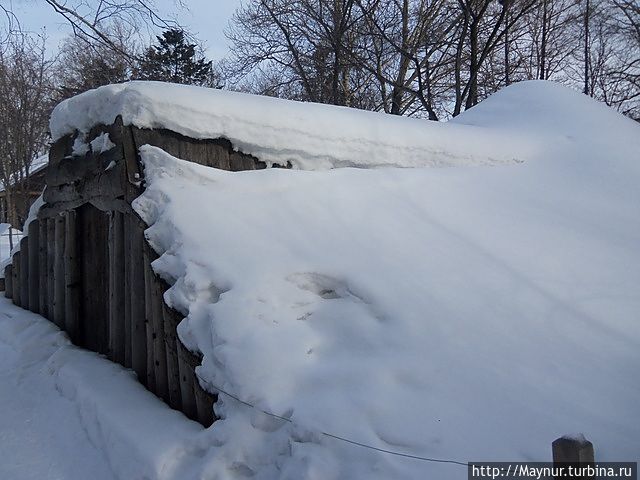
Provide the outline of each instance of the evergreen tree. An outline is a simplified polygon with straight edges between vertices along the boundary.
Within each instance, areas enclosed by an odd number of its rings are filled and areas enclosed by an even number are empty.
[[[208,86],[217,86],[216,76],[213,71],[212,62],[207,60],[197,52],[195,44],[188,43],[183,30],[177,29],[169,29],[157,38],[158,43],[149,47],[140,65],[140,77],[146,80],[154,80],[185,84]]]

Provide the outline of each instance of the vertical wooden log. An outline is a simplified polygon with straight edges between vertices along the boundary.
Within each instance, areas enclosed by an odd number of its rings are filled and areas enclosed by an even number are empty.
[[[169,399],[167,370],[163,320],[163,306],[164,302],[163,298],[164,290],[163,285],[159,278],[154,275],[152,286],[152,333],[154,353],[154,366],[156,394],[168,403]]]
[[[213,409],[213,405],[216,400],[215,396],[202,388],[196,376],[194,383],[194,389],[198,420],[203,426],[208,427],[212,425],[215,419]]]
[[[76,231],[78,239],[78,263],[80,267],[80,311],[80,320],[83,346],[93,351],[103,354],[107,354],[109,345],[108,337],[109,333],[108,321],[108,235],[109,223],[107,214],[90,204],[85,204],[77,210]]]
[[[49,317],[47,297],[48,271],[46,267],[47,263],[47,245],[48,241],[47,234],[47,227],[46,220],[43,219],[39,224],[39,263],[41,267],[39,273],[39,308],[40,314],[46,318]]]
[[[143,243],[144,280],[145,310],[146,351],[147,359],[146,363],[147,369],[147,381],[146,385],[149,390],[156,393],[155,378],[155,366],[153,342],[153,285],[154,273],[151,267],[151,263],[156,257],[155,252],[152,251],[146,240]]]
[[[5,298],[13,298],[13,276],[12,265],[8,264],[5,268]]]
[[[30,304],[29,295],[29,287],[28,276],[29,272],[28,268],[29,254],[29,248],[28,237],[22,237],[20,244],[20,284],[20,296],[22,308],[28,309]]]
[[[75,344],[79,344],[81,331],[79,321],[79,268],[77,254],[76,229],[76,221],[77,213],[72,210],[66,213],[65,224],[65,238],[64,261],[65,283],[65,326],[70,338]]]
[[[121,212],[114,211],[111,215],[110,220],[109,239],[108,243],[109,253],[109,326],[110,358],[115,361],[124,365],[125,359],[125,286],[124,275],[125,267],[124,238],[124,218]]]
[[[131,249],[131,235],[132,231],[131,224],[131,213],[124,214],[124,251],[125,261],[124,282],[125,286],[124,319],[124,326],[125,340],[124,344],[125,350],[125,357],[124,366],[128,368],[132,366],[131,333],[132,333],[131,310],[131,266],[129,261],[129,253]]]
[[[20,286],[20,263],[21,265],[20,256],[20,252],[18,251],[13,255],[12,262],[12,273],[13,277],[12,281],[13,287],[13,303],[17,306],[21,306],[21,300],[20,295],[21,291]]]
[[[577,467],[585,467],[589,465],[594,466],[594,451],[593,444],[581,435],[578,437],[562,437],[555,440],[552,444],[553,459],[554,465],[561,466],[568,464]]]
[[[35,313],[39,313],[39,230],[39,225],[40,221],[36,219],[31,222],[28,227],[28,235],[27,239],[29,248],[28,269],[28,280],[29,300],[28,309]]]
[[[46,219],[47,229],[47,261],[46,265],[47,271],[47,305],[48,319],[53,321],[54,317],[53,315],[54,311],[54,272],[55,250],[55,219],[53,218]]]
[[[168,306],[163,301],[163,317],[166,357],[168,383],[169,405],[175,409],[180,410],[182,406],[181,398],[180,379],[179,364],[177,350],[177,326],[183,318],[181,314]]]
[[[129,269],[130,308],[131,328],[131,354],[132,368],[136,372],[141,383],[146,384],[147,358],[145,315],[145,287],[143,247],[144,237],[144,225],[137,215],[131,214],[131,230],[130,249],[128,253]]]
[[[178,355],[182,409],[183,413],[189,418],[198,421],[198,414],[195,396],[195,389],[194,385],[195,379],[195,367],[200,361],[185,347],[179,339],[177,341],[177,351]]]
[[[65,240],[65,218],[61,215],[57,215],[54,220],[54,254],[53,277],[54,286],[53,299],[53,320],[61,329],[65,329],[65,279],[64,262]]]

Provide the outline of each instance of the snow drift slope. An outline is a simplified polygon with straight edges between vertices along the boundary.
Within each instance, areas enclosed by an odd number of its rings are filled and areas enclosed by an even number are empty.
[[[532,82],[509,87],[456,120],[494,129],[507,138],[514,129],[542,147],[527,163],[489,168],[338,170],[315,172],[273,170],[233,173],[209,169],[173,158],[154,147],[142,147],[147,190],[133,205],[150,226],[145,235],[161,255],[153,267],[173,284],[165,300],[188,315],[178,330],[183,341],[206,354],[199,374],[204,381],[264,410],[292,420],[277,420],[222,394],[215,410],[223,418],[210,429],[216,444],[205,469],[210,478],[311,479],[466,479],[465,467],[395,457],[341,442],[322,431],[379,448],[428,457],[461,460],[550,460],[550,442],[562,434],[582,432],[596,444],[598,460],[639,460],[640,386],[635,379],[640,365],[640,215],[639,165],[640,127],[581,95],[548,83]],[[492,147],[499,157],[510,147],[498,144]]]
[[[132,82],[98,88],[65,101],[56,107],[51,118],[51,132],[55,140],[76,130],[86,132],[95,124],[111,124],[119,114],[125,123],[147,128],[166,128],[193,138],[227,138],[242,152],[252,154],[269,164],[286,165],[288,161],[296,168],[317,170],[339,167],[402,166],[406,167],[509,163],[528,159],[533,146],[528,144],[525,138],[503,135],[497,130],[490,131],[476,126],[444,124],[326,105],[297,102],[234,92],[156,82]],[[493,147],[502,143],[506,148],[498,153]]]

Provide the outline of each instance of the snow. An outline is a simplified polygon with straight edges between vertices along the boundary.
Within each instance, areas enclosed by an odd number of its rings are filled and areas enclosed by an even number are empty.
[[[163,404],[135,381],[134,374],[92,353],[73,347],[52,323],[0,300],[0,478],[131,479],[317,480],[465,479],[466,466],[398,456],[371,448],[438,460],[473,461],[550,461],[552,440],[567,434],[592,440],[598,461],[640,461],[640,386],[636,380],[640,364],[640,215],[640,126],[586,97],[545,81],[512,85],[445,125],[350,110],[191,88],[137,82],[94,90],[61,104],[55,111],[51,130],[56,137],[122,116],[125,122],[144,127],[166,127],[198,138],[226,136],[241,150],[273,163],[291,162],[302,170],[278,169],[230,173],[179,160],[152,146],[141,147],[146,189],[133,206],[150,226],[144,234],[161,257],[152,265],[172,286],[164,300],[187,316],[178,330],[183,343],[205,354],[197,375],[209,389],[221,391],[215,410],[221,418],[206,430]],[[446,165],[454,168],[392,168],[388,167]]]
[[[208,431],[168,407],[138,383],[133,373],[93,353],[75,347],[54,324],[37,315],[13,306],[9,299],[0,298],[0,412],[0,478],[16,480],[117,480],[155,479],[160,480],[196,478],[196,471],[210,443]]]
[[[95,139],[90,142],[91,150],[95,153],[99,154],[108,151],[116,146],[110,139],[109,134],[105,132],[96,137]]]
[[[213,444],[202,467],[208,478],[303,479],[463,479],[468,474],[463,466],[398,457],[340,441],[332,436],[403,454],[460,461],[550,461],[550,442],[563,435],[579,431],[595,444],[597,460],[640,460],[640,386],[636,380],[640,362],[640,291],[640,188],[640,126],[582,95],[550,83],[528,82],[507,88],[442,128],[443,136],[458,134],[457,150],[473,152],[477,139],[454,127],[476,128],[489,139],[525,137],[526,162],[489,167],[340,169],[325,171],[270,170],[230,173],[175,159],[156,147],[141,147],[147,188],[133,206],[150,226],[145,235],[161,256],[152,267],[173,285],[164,300],[187,315],[178,330],[184,343],[205,353],[198,375],[209,388],[224,391],[214,409],[221,418],[210,430]],[[512,155],[512,143],[489,143],[496,159]]]
[[[72,146],[72,154],[75,156],[83,156],[87,154],[90,150],[90,145],[84,141],[84,135],[79,135],[81,136],[76,137]]]
[[[297,102],[221,90],[156,82],[130,82],[122,84],[104,86],[64,101],[54,109],[50,125],[54,141],[77,130],[85,134],[96,124],[111,124],[121,114],[124,124],[146,128],[166,128],[193,138],[228,138],[237,150],[255,156],[270,165],[274,163],[309,170],[320,170],[338,167],[490,165],[526,161],[538,148],[524,136],[476,126],[437,123],[326,105]],[[496,151],[495,145],[504,146]],[[79,147],[84,145],[80,139]]]

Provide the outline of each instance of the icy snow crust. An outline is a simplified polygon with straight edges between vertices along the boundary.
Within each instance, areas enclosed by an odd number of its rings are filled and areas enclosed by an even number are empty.
[[[437,459],[504,461],[550,461],[550,442],[562,435],[581,431],[595,444],[598,460],[640,460],[640,385],[636,380],[640,365],[640,160],[640,126],[586,97],[550,83],[530,82],[507,88],[455,120],[508,136],[518,131],[540,150],[525,163],[491,168],[339,169],[322,172],[271,170],[229,173],[175,159],[156,147],[141,147],[147,188],[133,206],[150,226],[145,235],[161,256],[152,266],[173,285],[164,300],[188,316],[178,327],[181,340],[205,354],[198,372],[203,382],[257,406],[255,410],[223,394],[214,409],[221,418],[210,430],[213,445],[200,466],[208,479],[465,479],[466,467],[408,459],[372,451],[328,437],[325,432],[379,448]],[[498,157],[506,156],[506,145],[491,146]],[[285,417],[291,422],[267,416],[259,410]]]
[[[326,105],[297,102],[221,90],[154,82],[131,82],[98,88],[69,99],[57,106],[52,115],[50,127],[54,140],[78,130],[84,134],[97,124],[112,124],[119,114],[125,123],[144,128],[165,128],[196,139],[228,138],[236,149],[255,156],[268,164],[291,165],[305,170],[320,170],[338,167],[398,166],[403,167],[495,164],[523,161],[535,147],[519,136],[506,136],[497,131],[475,126],[444,124]],[[500,151],[493,148],[497,144],[505,146]]]

